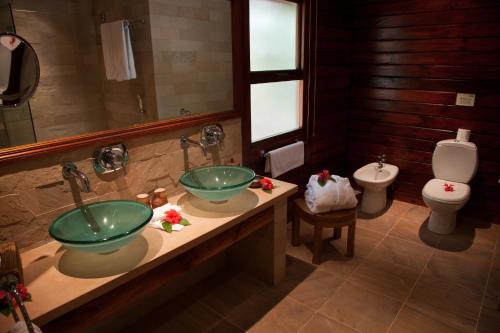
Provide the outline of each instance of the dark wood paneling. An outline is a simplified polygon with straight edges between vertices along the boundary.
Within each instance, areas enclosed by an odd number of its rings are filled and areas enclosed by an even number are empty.
[[[400,166],[400,173],[396,182],[396,197],[403,200],[422,204],[421,189],[428,180],[433,178],[431,159],[436,142],[445,139],[454,138],[457,128],[467,128],[472,130],[471,140],[479,146],[479,167],[477,175],[471,183],[473,195],[462,213],[477,214],[493,219],[500,214],[498,200],[500,189],[498,182],[500,161],[500,1],[479,0],[385,1],[359,0],[355,2],[355,12],[353,32],[351,110],[349,114],[349,163],[351,172],[366,163],[373,162],[378,154],[386,153],[388,162]],[[455,106],[456,92],[476,93],[476,105],[472,107]]]
[[[315,89],[314,112],[312,116],[309,144],[310,157],[307,177],[312,173],[327,169],[336,174],[346,174],[347,133],[348,129],[345,125],[348,121],[351,80],[352,74],[350,67],[351,60],[352,34],[352,8],[349,2],[340,1],[318,0],[317,22],[318,30],[316,53]]]

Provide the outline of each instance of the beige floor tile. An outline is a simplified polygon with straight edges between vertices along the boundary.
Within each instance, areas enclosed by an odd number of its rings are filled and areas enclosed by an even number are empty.
[[[486,288],[487,295],[500,298],[500,267],[493,266],[493,268],[491,269],[488,281],[487,290]]]
[[[229,311],[224,320],[226,320],[240,328],[246,330],[252,327],[283,300],[285,296],[280,295],[273,291],[267,290],[266,291],[253,295]],[[307,308],[306,307],[301,305],[301,307]]]
[[[409,294],[417,279],[420,273],[420,270],[412,269],[397,265],[390,261],[368,258],[348,277],[348,280],[364,287],[370,290],[403,302]]]
[[[314,309],[319,309],[334,292],[340,287],[344,280],[332,274],[319,270],[317,270],[312,273],[294,289],[287,295],[303,304]]]
[[[433,252],[432,248],[425,246],[418,245],[412,242],[393,237],[386,237],[377,247],[370,256],[370,258],[376,258],[380,260],[386,260],[398,265],[417,270],[422,270]]]
[[[390,230],[396,223],[400,217],[393,215],[389,214],[385,214],[378,217],[369,219],[361,218],[357,218],[357,227],[371,230],[383,234],[387,234]]]
[[[315,271],[318,268],[310,263],[309,263],[288,255],[287,259],[285,277],[278,285],[269,287],[277,293],[284,295],[287,295],[295,289]]]
[[[170,300],[150,313],[142,318],[122,332],[163,332],[182,333],[189,332],[198,333],[205,332],[218,324],[223,319],[219,315],[193,298],[189,294],[184,293]]]
[[[426,207],[416,205],[412,205],[403,215],[402,213],[402,217],[415,223],[421,224],[425,222],[425,220],[429,217],[430,213],[430,209]]]
[[[419,280],[415,288],[406,303],[413,308],[460,330],[473,332],[478,317],[482,296],[475,291],[468,288],[443,281],[423,276]]]
[[[360,259],[365,258],[370,254],[377,245],[381,242],[384,237],[382,234],[365,229],[361,228],[356,228],[355,241],[355,257]],[[346,234],[343,234],[342,238],[337,240],[331,241],[330,244],[336,248],[339,252],[344,253],[347,251],[347,247]]]
[[[258,321],[250,327],[248,326],[243,327],[250,332],[272,332],[276,333],[283,332],[296,332],[307,323],[314,314],[312,310],[289,297],[285,297],[271,309]]]
[[[212,328],[207,331],[207,333],[242,333],[245,331],[241,329],[232,324],[225,320],[222,320]]]
[[[389,327],[402,305],[401,303],[371,291],[358,285],[346,281],[337,291],[321,308],[320,313],[354,329],[364,332],[385,332]]]
[[[406,202],[395,200],[393,200],[390,204],[385,214],[389,214],[398,217],[402,216],[405,213],[414,205],[411,204]]]
[[[487,296],[483,305],[477,328],[477,332],[482,333],[496,333],[500,332],[500,313],[499,309],[500,305],[500,297],[491,297]]]
[[[197,293],[198,300],[218,313],[223,316],[227,314],[231,310],[244,302],[255,294],[263,291],[265,287],[264,283],[243,274],[233,275],[226,274],[222,275],[216,275],[210,278],[199,285],[198,288],[203,289],[202,291]]]
[[[498,228],[491,224],[471,219],[459,218],[457,222],[457,227],[452,234],[446,235],[442,235],[439,243],[437,247],[441,250],[447,252],[453,252],[461,254],[473,254],[477,252],[484,252],[486,251],[493,252],[494,250],[497,239]]]
[[[461,331],[423,313],[408,306],[404,306],[391,328],[389,332],[394,333],[419,333],[423,332],[428,333],[448,333],[461,332]]]
[[[307,323],[307,324],[304,328],[300,330],[300,333],[333,333],[331,332],[340,333],[353,333],[358,332],[353,329],[343,325],[318,313]]]
[[[478,254],[472,255],[461,255],[438,252],[433,255],[424,271],[424,275],[457,284],[469,287],[481,291],[485,287],[490,269],[491,257],[491,253]]]
[[[429,246],[435,248],[439,242],[440,236],[432,232],[427,229],[427,221],[422,224],[415,223],[406,219],[401,219],[393,228],[388,235],[416,243],[420,245]]]

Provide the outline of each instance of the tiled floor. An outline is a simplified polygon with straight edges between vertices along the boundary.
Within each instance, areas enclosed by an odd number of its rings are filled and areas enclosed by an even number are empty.
[[[352,260],[345,257],[345,239],[330,241],[331,246],[324,246],[322,265],[311,265],[310,243],[313,230],[302,224],[302,237],[304,244],[299,247],[288,246],[287,278],[279,286],[271,287],[242,273],[227,271],[221,272],[165,304],[127,330],[131,332],[268,332],[272,333],[287,332],[426,332],[500,332],[500,226],[462,219],[455,233],[447,236],[438,236],[426,230],[426,222],[429,212],[427,208],[394,201],[391,206],[382,216],[370,219],[358,218],[355,256]]]

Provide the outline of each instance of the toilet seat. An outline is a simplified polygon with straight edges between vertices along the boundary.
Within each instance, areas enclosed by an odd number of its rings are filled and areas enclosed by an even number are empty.
[[[427,182],[422,191],[422,195],[429,199],[442,203],[447,204],[459,204],[464,202],[468,200],[470,196],[470,187],[466,184],[435,178]],[[454,191],[448,192],[444,190],[444,183],[453,185]]]

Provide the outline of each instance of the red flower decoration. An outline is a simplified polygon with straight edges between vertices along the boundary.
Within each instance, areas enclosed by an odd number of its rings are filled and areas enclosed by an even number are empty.
[[[0,313],[5,314],[3,315],[8,316],[10,313],[9,305],[7,296],[11,298],[11,302],[14,307],[18,306],[16,299],[11,295],[3,291],[0,291]],[[31,296],[28,292],[28,291],[23,284],[18,284],[16,288],[22,301],[26,302],[27,301],[31,301]]]
[[[262,189],[265,191],[270,191],[275,188],[271,180],[267,178],[262,178],[260,181]]]
[[[444,190],[447,192],[453,192],[454,190],[454,185],[452,184],[445,183],[444,186]]]
[[[323,170],[322,172],[318,174],[318,181],[325,182],[330,178],[330,175],[329,170]]]
[[[182,218],[181,216],[176,210],[172,209],[166,212],[165,213],[165,221],[166,221],[171,224],[177,224],[181,222]]]

